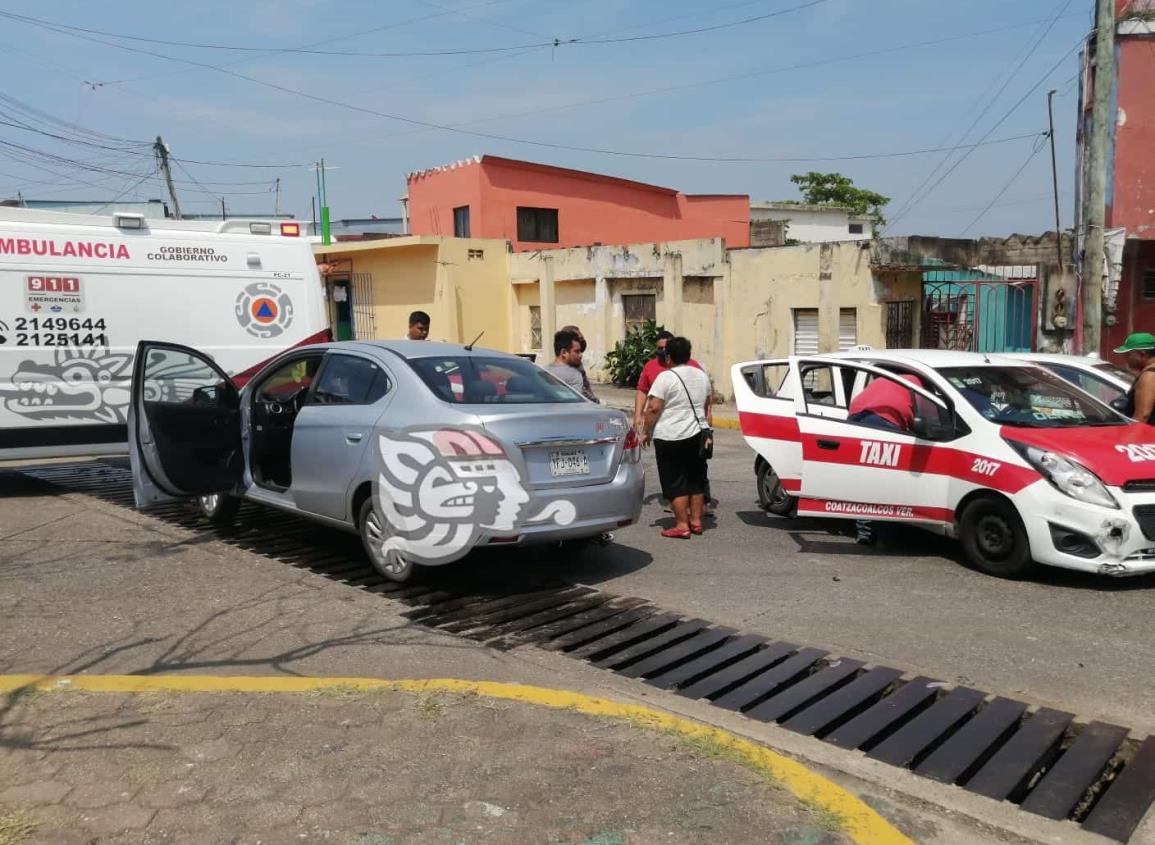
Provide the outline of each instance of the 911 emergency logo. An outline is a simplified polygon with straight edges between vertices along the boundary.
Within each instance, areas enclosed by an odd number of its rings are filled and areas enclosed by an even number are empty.
[[[293,307],[291,299],[280,287],[267,282],[256,282],[244,288],[236,301],[235,312],[239,324],[250,334],[256,337],[265,339],[279,336],[291,325],[293,318]]]

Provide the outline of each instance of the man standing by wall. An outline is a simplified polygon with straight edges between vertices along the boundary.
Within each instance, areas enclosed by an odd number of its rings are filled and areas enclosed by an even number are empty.
[[[423,341],[428,339],[431,321],[430,317],[425,311],[413,311],[409,318],[409,325],[406,339],[418,341]]]
[[[582,348],[577,336],[572,331],[562,330],[555,333],[554,342],[555,360],[550,364],[546,368],[550,373],[579,393],[582,393],[583,381],[581,369]]]
[[[596,403],[600,403],[600,401],[593,392],[589,379],[584,367],[584,357],[583,361],[579,364],[578,368],[582,378],[582,384],[581,393],[588,399]],[[587,347],[587,343],[581,330],[576,325],[569,325],[562,328],[561,331],[569,332],[575,335],[579,342],[583,357]]]

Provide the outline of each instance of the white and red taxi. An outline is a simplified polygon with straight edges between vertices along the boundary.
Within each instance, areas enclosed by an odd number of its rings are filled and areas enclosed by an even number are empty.
[[[933,350],[855,351],[851,352],[740,363],[731,369],[742,434],[757,454],[755,468],[761,504],[772,513],[910,523],[959,539],[974,567],[993,575],[1019,578],[1036,563],[1117,576],[1155,572],[1155,426],[1135,423],[1048,370],[1012,357]],[[873,379],[893,380],[911,394],[915,416],[909,431],[881,428],[850,420],[849,404]],[[916,375],[924,387],[918,388],[902,376]]]

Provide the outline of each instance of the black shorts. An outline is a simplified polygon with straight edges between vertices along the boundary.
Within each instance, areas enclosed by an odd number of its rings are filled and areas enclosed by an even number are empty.
[[[663,496],[669,500],[685,496],[704,494],[706,489],[707,461],[699,455],[701,433],[690,438],[676,441],[654,440],[654,445],[660,483]]]

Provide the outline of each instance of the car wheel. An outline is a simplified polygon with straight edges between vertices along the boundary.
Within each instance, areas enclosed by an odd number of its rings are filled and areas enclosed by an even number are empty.
[[[239,510],[240,500],[227,494],[217,493],[198,497],[197,506],[203,516],[212,523],[219,524],[232,522]]]
[[[797,499],[785,491],[777,475],[768,463],[762,462],[759,466],[756,474],[758,495],[760,504],[763,509],[771,513],[782,516],[788,516],[795,510]]]
[[[1006,500],[985,496],[970,503],[962,514],[959,524],[962,545],[970,562],[980,571],[998,577],[1016,579],[1025,576],[1034,566],[1025,528],[1015,508]]]
[[[359,531],[364,549],[375,570],[389,581],[402,582],[409,580],[414,574],[415,564],[400,553],[395,551],[383,552],[382,545],[391,533],[387,524],[376,510],[371,496],[362,504],[358,520]]]

